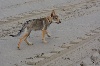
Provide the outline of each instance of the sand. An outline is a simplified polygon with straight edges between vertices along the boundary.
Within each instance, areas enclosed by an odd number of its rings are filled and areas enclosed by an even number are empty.
[[[89,1],[81,0],[41,0],[43,1],[37,0],[39,1],[33,0],[27,0],[21,1],[23,0],[17,1],[13,1],[9,0],[9,2],[5,2],[2,0],[0,1],[5,3],[6,4],[2,4],[1,3],[2,7],[0,5],[0,14],[1,12],[0,18],[1,22],[0,20],[0,66],[37,66],[35,65],[40,66],[80,66],[80,64],[84,63],[84,66],[99,66],[100,64],[100,56],[99,52],[100,48],[100,33],[99,35],[100,19],[100,1],[98,0],[87,0]],[[41,36],[41,31],[33,31],[28,39],[30,41],[35,45],[28,46],[25,42],[22,42],[21,46],[21,50],[18,50],[17,48],[17,44],[19,40],[20,36],[18,37],[13,37],[15,38],[8,36],[11,34],[15,34],[17,33],[20,28],[21,30],[22,25],[25,21],[30,19],[43,17],[49,15],[52,9],[56,9],[55,10],[62,20],[61,19],[62,23],[60,24],[51,24],[48,29],[49,33],[50,31],[51,37],[46,37],[46,40],[49,42],[46,44],[42,43]],[[91,56],[94,56],[96,52],[97,54],[98,52],[98,61],[97,59],[95,63],[92,63],[91,58]],[[71,44],[75,44],[70,47],[61,48],[61,46],[64,44],[68,46]],[[93,49],[97,49],[99,51],[91,50]],[[96,32],[90,31],[92,30],[98,31]],[[14,20],[14,17],[18,17],[16,18]],[[34,8],[32,7],[33,5],[34,7]],[[81,36],[81,41],[80,39]]]

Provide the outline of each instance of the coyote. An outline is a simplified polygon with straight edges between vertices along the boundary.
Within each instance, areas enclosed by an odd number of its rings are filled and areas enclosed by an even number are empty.
[[[24,33],[20,39],[19,43],[18,44],[18,49],[20,49],[20,45],[23,40],[29,45],[32,45],[32,43],[30,43],[27,39],[27,38],[30,34],[32,30],[37,31],[37,30],[41,30],[42,32],[42,39],[44,43],[48,43],[47,42],[45,39],[45,33],[49,38],[50,36],[50,35],[47,30],[47,29],[50,25],[50,24],[54,22],[58,24],[62,22],[60,20],[58,16],[58,14],[57,16],[54,10],[52,10],[51,15],[43,18],[38,19],[34,19],[26,21],[22,26],[21,30],[18,31],[20,32],[16,35],[9,35],[13,37],[19,36],[24,30]]]

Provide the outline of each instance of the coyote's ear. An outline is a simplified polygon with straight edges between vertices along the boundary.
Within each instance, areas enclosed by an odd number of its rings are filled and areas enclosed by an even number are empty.
[[[52,10],[51,15],[52,18],[55,14],[55,10]]]

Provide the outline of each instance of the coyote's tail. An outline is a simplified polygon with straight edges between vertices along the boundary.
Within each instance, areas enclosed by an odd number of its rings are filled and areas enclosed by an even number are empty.
[[[24,23],[22,28],[20,29],[22,30],[19,30],[18,34],[14,35],[10,35],[8,36],[16,37],[21,35],[21,34],[27,26],[28,22],[27,22],[25,23]]]

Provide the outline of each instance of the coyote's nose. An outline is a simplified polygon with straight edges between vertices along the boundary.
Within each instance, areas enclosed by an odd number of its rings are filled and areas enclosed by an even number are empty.
[[[58,22],[61,23],[61,21]]]

